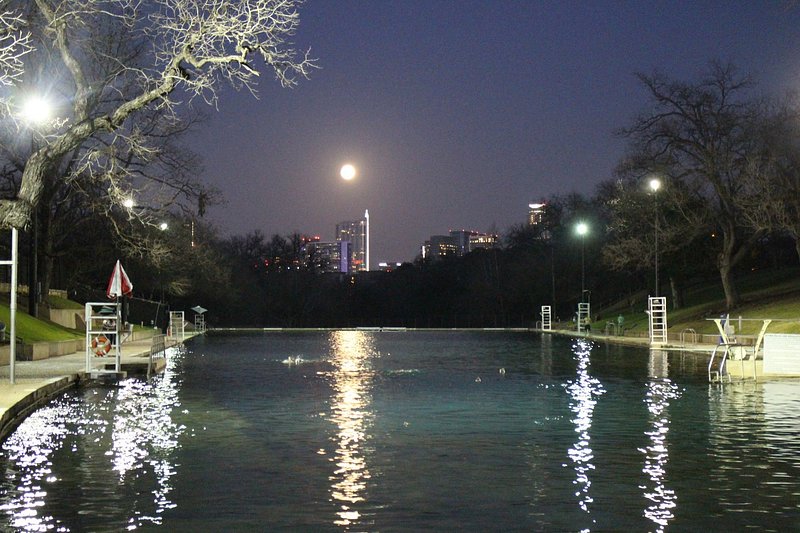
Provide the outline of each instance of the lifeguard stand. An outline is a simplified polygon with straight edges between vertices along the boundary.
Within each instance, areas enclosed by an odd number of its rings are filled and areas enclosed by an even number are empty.
[[[167,336],[168,337],[178,342],[182,342],[185,338],[184,323],[184,311],[171,311]]]
[[[551,310],[551,306],[541,306],[542,330],[547,331],[552,331]]]
[[[206,332],[205,318],[204,315],[200,314],[196,314],[194,318],[194,327],[196,332],[201,334]]]
[[[667,316],[666,297],[648,297],[648,304],[649,330],[650,344],[653,346],[660,346],[668,343],[667,328]]]
[[[120,334],[121,314],[121,303],[87,302],[85,306],[86,340],[86,364],[85,371],[90,374],[101,373],[119,373],[121,369]],[[93,369],[93,362],[104,357],[114,358],[115,370],[111,371]]]
[[[582,302],[578,304],[577,321],[577,331],[580,333],[585,331],[590,315],[590,303],[586,302]]]

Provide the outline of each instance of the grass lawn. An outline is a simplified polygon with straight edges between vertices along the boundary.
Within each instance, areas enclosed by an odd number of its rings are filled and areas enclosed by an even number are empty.
[[[25,343],[42,342],[47,342],[78,339],[84,337],[81,333],[63,327],[54,323],[34,318],[18,309],[16,315],[16,336],[23,339]],[[0,304],[0,319],[6,326],[6,335],[10,335],[10,310],[8,305]]]
[[[739,277],[738,284],[742,304],[730,313],[730,317],[735,326],[738,334],[756,335],[762,326],[762,319],[775,319],[766,332],[771,333],[800,333],[800,269],[796,268],[749,273]],[[717,282],[687,291],[686,298],[688,305],[680,310],[669,309],[668,314],[669,331],[676,334],[690,327],[700,334],[716,334],[717,328],[712,319],[727,313],[721,286]],[[635,331],[647,332],[648,327],[647,316],[643,309],[639,313],[622,312],[626,328]],[[600,310],[598,314],[604,318],[595,326],[600,332],[607,321],[615,321],[620,313],[606,312]],[[739,316],[743,318],[741,332],[738,320]],[[667,295],[668,305],[671,298]]]

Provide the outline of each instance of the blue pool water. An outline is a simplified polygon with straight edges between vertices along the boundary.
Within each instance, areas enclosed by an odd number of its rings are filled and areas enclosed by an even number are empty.
[[[36,412],[4,443],[0,464],[6,474],[0,490],[5,529],[25,531],[444,531],[646,531],[799,530],[800,521],[800,382],[741,383],[722,386],[706,384],[704,355],[657,352],[526,333],[492,332],[385,332],[339,331],[216,335],[191,340],[185,349],[171,352],[167,373],[148,383],[130,379],[115,387],[94,387],[72,391]]]

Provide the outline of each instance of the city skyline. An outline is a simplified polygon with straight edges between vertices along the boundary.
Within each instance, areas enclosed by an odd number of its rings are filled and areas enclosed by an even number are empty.
[[[226,235],[243,234],[257,229],[267,234],[287,234],[309,228],[321,228],[369,209],[373,228],[372,262],[412,260],[422,240],[444,229],[462,227],[501,232],[527,219],[527,203],[575,192],[591,195],[600,181],[608,179],[625,152],[625,141],[613,134],[647,106],[647,95],[634,73],[659,71],[677,80],[695,81],[712,60],[731,62],[757,79],[756,93],[779,97],[800,85],[800,6],[779,3],[715,2],[666,4],[518,2],[513,1],[441,3],[416,1],[386,3],[345,0],[336,3],[310,1],[300,6],[301,27],[294,39],[297,50],[309,49],[322,67],[290,91],[264,78],[258,101],[246,92],[221,90],[218,108],[197,131],[191,147],[205,155],[205,181],[222,189],[228,204],[210,208],[207,218]],[[348,181],[339,177],[342,165],[351,163],[358,172]]]

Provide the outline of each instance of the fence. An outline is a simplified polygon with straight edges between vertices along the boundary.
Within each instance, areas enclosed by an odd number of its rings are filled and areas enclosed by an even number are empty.
[[[150,349],[147,376],[149,378],[154,368],[154,362],[159,359],[166,359],[166,336],[163,334],[158,334],[153,336]]]

